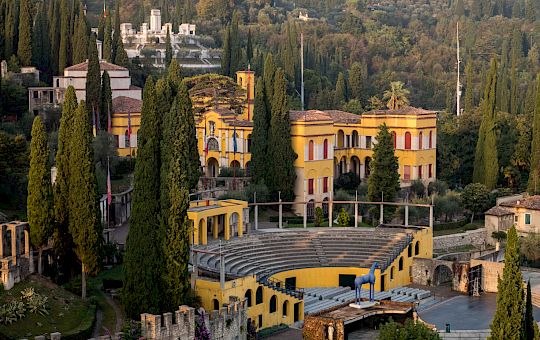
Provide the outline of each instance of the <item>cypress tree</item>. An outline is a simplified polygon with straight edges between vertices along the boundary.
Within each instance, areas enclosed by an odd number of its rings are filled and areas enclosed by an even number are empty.
[[[101,88],[101,78],[100,65],[98,59],[98,55],[95,37],[96,36],[92,35],[89,43],[88,50],[89,55],[88,64],[88,69],[86,83],[86,107],[88,111],[89,122],[92,122],[92,114],[97,114],[100,108]]]
[[[522,340],[533,340],[538,339],[538,326],[534,319],[533,313],[532,296],[531,290],[530,279],[527,284],[526,299],[525,306],[525,310],[523,318],[522,329]]]
[[[499,169],[498,162],[496,132],[496,112],[495,108],[497,81],[497,62],[492,58],[490,69],[487,78],[482,105],[483,118],[480,127],[476,148],[473,177],[473,181],[484,184],[490,190],[494,189],[497,183]]]
[[[82,280],[81,284],[82,298],[86,299],[86,278],[88,274],[96,274],[100,268],[100,258],[102,239],[102,227],[99,216],[99,203],[92,145],[92,138],[84,101],[80,102],[73,118],[73,127],[70,150],[69,205],[69,230],[73,237],[77,257],[81,263],[82,271]]]
[[[530,171],[528,181],[528,192],[532,194],[538,194],[540,191],[540,73],[537,77],[536,96],[536,104],[534,109],[533,124],[532,132],[531,155]]]
[[[334,100],[335,104],[339,107],[342,107],[347,101],[347,91],[345,79],[343,72],[340,72],[338,76],[336,84]]]
[[[104,42],[105,31],[106,21],[105,14],[106,16],[105,9],[104,9],[100,15],[99,17],[98,26],[97,40]]]
[[[113,61],[112,56],[113,58],[112,51],[113,53],[112,38],[112,27],[111,18],[109,14],[106,18],[106,22],[105,27],[103,45],[103,59],[104,59],[112,63]]]
[[[164,233],[160,225],[160,151],[161,129],[160,115],[157,108],[154,85],[151,76],[146,81],[144,91],[141,124],[138,134],[139,138],[137,156],[137,161],[135,165],[132,213],[130,217],[130,228],[126,244],[126,251],[124,268],[125,272],[123,290],[123,302],[128,317],[135,318],[146,312],[157,314],[162,310],[162,301],[161,297],[163,285],[161,279],[164,267],[163,260],[163,251]]]
[[[31,11],[31,7],[30,0],[20,0],[19,23],[19,27],[18,46],[17,55],[19,59],[22,66],[28,66],[32,64],[32,31],[31,31],[33,23]]]
[[[167,25],[166,42],[165,61],[166,68],[167,67],[169,67],[173,57],[173,53],[172,49],[171,40],[169,29],[169,28]]]
[[[266,107],[265,86],[263,79],[259,78],[256,82],[256,91],[253,118],[252,147],[251,168],[251,172],[253,183],[268,182],[267,176],[268,172],[268,135],[270,123],[270,113]]]
[[[270,188],[275,200],[278,196],[278,191],[281,191],[281,198],[286,201],[295,199],[294,189],[294,185],[296,178],[294,163],[297,157],[292,147],[291,140],[291,136],[289,110],[286,89],[286,84],[285,75],[282,69],[278,67],[274,79],[274,87],[271,114],[269,141],[269,153],[272,166],[269,170]]]
[[[465,90],[464,108],[465,112],[472,112],[475,106],[474,101],[474,72],[472,59],[469,59],[465,68],[466,83]]]
[[[84,47],[89,45],[88,29],[86,19],[82,5],[79,12],[78,21],[76,27],[76,35],[73,40],[76,41],[76,45],[74,42],[74,46],[81,46],[81,48],[75,48],[73,51],[73,63],[76,64],[84,62],[88,59],[88,48]]]
[[[266,108],[270,112],[272,112],[272,107],[274,88],[274,80],[276,69],[276,65],[272,54],[268,53],[265,59],[264,66],[264,70],[263,79],[265,87]]]
[[[498,340],[505,340],[520,339],[522,330],[522,321],[524,309],[522,275],[520,270],[519,255],[519,247],[517,231],[514,226],[509,229],[508,233],[504,264],[503,277],[498,279],[497,308],[491,326],[491,335],[489,339]]]
[[[102,77],[102,82],[101,80],[102,85],[100,95],[101,95],[100,102],[100,108],[99,112],[100,118],[100,128],[103,132],[107,130],[108,122],[108,116],[109,110],[112,114],[113,105],[112,107],[112,93],[110,81],[110,78],[107,71],[104,71]]]
[[[240,69],[241,60],[242,56],[242,51],[240,46],[239,27],[239,13],[235,11],[233,15],[230,31],[230,45],[229,49],[230,51],[230,55],[229,76],[234,78],[236,76],[236,72]]]
[[[118,39],[117,44],[117,46],[115,50],[115,57],[114,64],[124,67],[128,68],[129,66],[129,59],[125,50],[124,47],[122,39]]]
[[[60,11],[60,34],[58,68],[58,74],[62,74],[64,70],[69,64],[69,55],[70,51],[69,44],[69,16],[67,0],[61,0]]]
[[[379,132],[376,138],[377,142],[373,149],[373,158],[370,164],[370,174],[368,180],[368,199],[371,201],[381,201],[383,194],[385,201],[393,201],[397,192],[399,191],[400,187],[399,181],[400,177],[398,170],[399,169],[398,160],[394,153],[394,144],[393,137],[385,123],[379,127]]]
[[[54,194],[54,208],[56,224],[56,229],[54,233],[54,248],[56,256],[60,259],[59,263],[61,275],[69,275],[72,262],[71,251],[73,243],[72,237],[68,230],[69,218],[69,186],[70,170],[71,148],[71,140],[73,136],[73,123],[75,111],[77,108],[77,99],[73,86],[68,86],[64,99],[58,134],[57,150],[55,163],[57,171],[56,179],[53,192]]]
[[[183,9],[181,4],[181,0],[175,0],[174,13],[174,18],[173,23],[174,23],[173,27],[179,27],[179,26],[182,22],[182,11]]]
[[[32,37],[32,51],[40,51],[40,53],[32,53],[33,64],[40,70],[49,76],[52,75],[49,68],[50,62],[50,44],[51,44],[49,36],[49,23],[47,15],[48,10],[44,1],[38,9],[34,25]]]
[[[173,88],[174,94],[175,94],[180,90],[182,81],[182,75],[180,66],[177,61],[176,59],[173,59],[168,68],[167,73],[167,80]],[[172,100],[171,103],[172,105]]]
[[[6,60],[10,58],[14,53],[15,55],[17,51],[18,39],[19,3],[18,1],[8,1],[6,7],[5,30],[5,49],[4,54]]]
[[[230,75],[231,67],[231,31],[230,27],[226,27],[225,32],[224,41],[222,50],[223,50],[222,54],[221,65],[222,74],[228,76]]]
[[[32,126],[32,136],[30,148],[30,165],[28,177],[27,215],[30,226],[30,237],[32,244],[39,250],[38,261],[38,273],[42,274],[42,250],[46,246],[51,235],[54,221],[54,216],[52,191],[50,171],[50,167],[48,166],[49,152],[47,141],[47,134],[43,123],[40,116],[36,116]]]
[[[53,0],[49,8],[49,15],[50,28],[49,35],[51,50],[50,65],[51,75],[57,75],[58,73],[59,48],[60,44],[60,21],[58,0]]]
[[[120,0],[117,0],[115,6],[114,28],[114,30],[112,38],[112,62],[116,64],[116,59],[117,50],[119,47],[119,40],[121,40],[120,21]],[[123,49],[123,44],[122,47]]]
[[[363,103],[364,97],[364,79],[365,81],[364,65],[359,62],[355,62],[351,67],[349,74],[349,79],[350,93],[351,99],[355,99],[359,100]]]
[[[253,45],[252,40],[251,29],[249,29],[248,32],[247,42],[246,49],[246,55],[248,63],[250,65],[253,59]]]
[[[190,288],[188,267],[189,257],[189,246],[190,224],[186,213],[189,206],[189,190],[191,186],[190,173],[193,162],[191,151],[193,147],[193,139],[195,135],[195,127],[188,122],[193,121],[192,107],[187,88],[183,86],[171,107],[170,121],[172,129],[167,137],[170,146],[169,171],[166,175],[169,203],[165,248],[165,262],[166,268],[164,277],[167,290],[168,306],[172,307],[185,304]]]

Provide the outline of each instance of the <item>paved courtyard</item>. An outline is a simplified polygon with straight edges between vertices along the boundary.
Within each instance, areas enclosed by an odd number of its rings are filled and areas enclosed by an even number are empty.
[[[450,324],[451,330],[476,330],[489,329],[490,324],[496,309],[496,294],[489,293],[485,293],[478,297],[472,297],[464,295],[455,296],[434,305],[426,309],[419,312],[419,316],[425,321],[434,325],[440,330],[444,330],[447,323]],[[540,309],[534,307],[534,314],[535,320],[540,320]]]

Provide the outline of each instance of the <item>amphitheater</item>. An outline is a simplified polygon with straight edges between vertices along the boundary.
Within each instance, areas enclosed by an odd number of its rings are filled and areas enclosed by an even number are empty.
[[[354,292],[351,287],[356,276],[366,274],[373,263],[378,262],[380,269],[375,270],[377,298],[400,302],[410,302],[427,297],[426,291],[396,289],[411,283],[410,268],[414,257],[432,258],[432,229],[427,227],[411,227],[383,225],[376,228],[342,228],[266,229],[253,232],[227,241],[213,240],[206,245],[193,247],[196,257],[192,257],[196,281],[196,291],[201,296],[203,305],[215,309],[228,301],[232,296],[248,300],[248,316],[260,329],[282,323],[291,324],[303,321],[303,317],[354,300]],[[367,284],[363,296],[367,296]]]

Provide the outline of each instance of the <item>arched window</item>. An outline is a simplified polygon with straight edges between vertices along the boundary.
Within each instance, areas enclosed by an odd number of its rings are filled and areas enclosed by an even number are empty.
[[[255,302],[257,305],[263,303],[263,288],[260,286],[259,286],[256,291],[256,302]]]
[[[394,278],[394,267],[392,266],[390,270],[390,280],[393,280]]]
[[[397,147],[397,136],[395,131],[392,131],[393,141],[394,145],[394,149],[398,148]]]
[[[410,150],[411,148],[411,136],[410,132],[407,131],[405,134],[405,148],[406,150]]]
[[[430,131],[429,136],[429,148],[431,149],[433,146],[433,135],[432,131]]]
[[[251,289],[248,289],[245,294],[245,299],[248,307],[251,307],[252,305],[252,293]]]
[[[352,136],[352,147],[359,147],[359,136],[357,131],[355,131],[357,130],[353,131]]]
[[[400,257],[399,262],[398,270],[401,271],[403,270],[403,257]]]
[[[412,255],[412,244],[413,243],[409,244],[408,249],[408,255],[406,256],[411,257]]]
[[[311,140],[309,141],[308,154],[308,160],[313,160],[314,158],[314,144],[313,140]]]
[[[207,147],[209,151],[219,151],[219,145],[217,139],[213,138],[209,138],[207,141]]]
[[[420,131],[419,136],[418,149],[421,150],[423,149],[423,133],[421,132]]]
[[[283,303],[282,314],[284,317],[287,316],[288,311],[288,307],[289,303],[288,300]]]
[[[419,246],[420,248],[419,242],[418,240],[415,244],[415,252],[414,250],[415,255],[419,255],[419,250],[420,252]]]
[[[219,301],[216,299],[211,300],[213,301],[213,309],[215,310],[219,310]]]
[[[323,159],[328,159],[328,141],[326,138],[323,143]]]
[[[269,309],[269,313],[273,313],[277,311],[277,299],[275,295],[274,295],[270,298]]]
[[[126,148],[130,147],[130,140],[128,130],[126,130],[125,133],[125,146]]]
[[[215,133],[215,122],[211,121],[209,123],[209,132],[211,136],[212,134],[212,137]]]

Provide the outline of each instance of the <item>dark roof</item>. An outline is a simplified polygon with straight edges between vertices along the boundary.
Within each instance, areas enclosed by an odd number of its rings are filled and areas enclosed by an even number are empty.
[[[518,199],[510,201],[500,203],[500,206],[506,207],[517,208],[522,208],[534,210],[540,210],[540,196],[536,195],[535,196],[531,196],[526,198]]]
[[[253,126],[253,122],[252,121],[242,120],[228,120],[227,122],[230,126],[247,127],[251,127]]]
[[[290,114],[290,121],[327,121],[332,120],[327,113],[317,110],[307,110],[305,111],[290,111],[289,116]]]
[[[325,110],[327,111],[323,111],[330,116],[333,120],[334,122],[341,123],[360,123],[361,116],[359,115],[343,111],[337,110]]]
[[[121,66],[110,63],[104,60],[100,60],[100,70],[103,71],[127,71],[127,68],[125,68]],[[88,71],[88,60],[85,60],[87,61],[68,67],[64,69],[67,71]]]
[[[132,98],[124,96],[120,96],[112,99],[113,107],[113,113],[128,113],[126,112],[135,113],[141,113],[142,109],[142,100]]]
[[[485,215],[500,216],[512,215],[514,213],[512,212],[499,206],[494,206],[496,207],[493,207],[487,211],[486,210]]]
[[[377,110],[369,111],[362,114],[365,115],[418,115],[426,115],[433,114],[437,113],[437,111],[427,110],[420,108],[416,108],[411,106],[407,106],[396,110]]]

